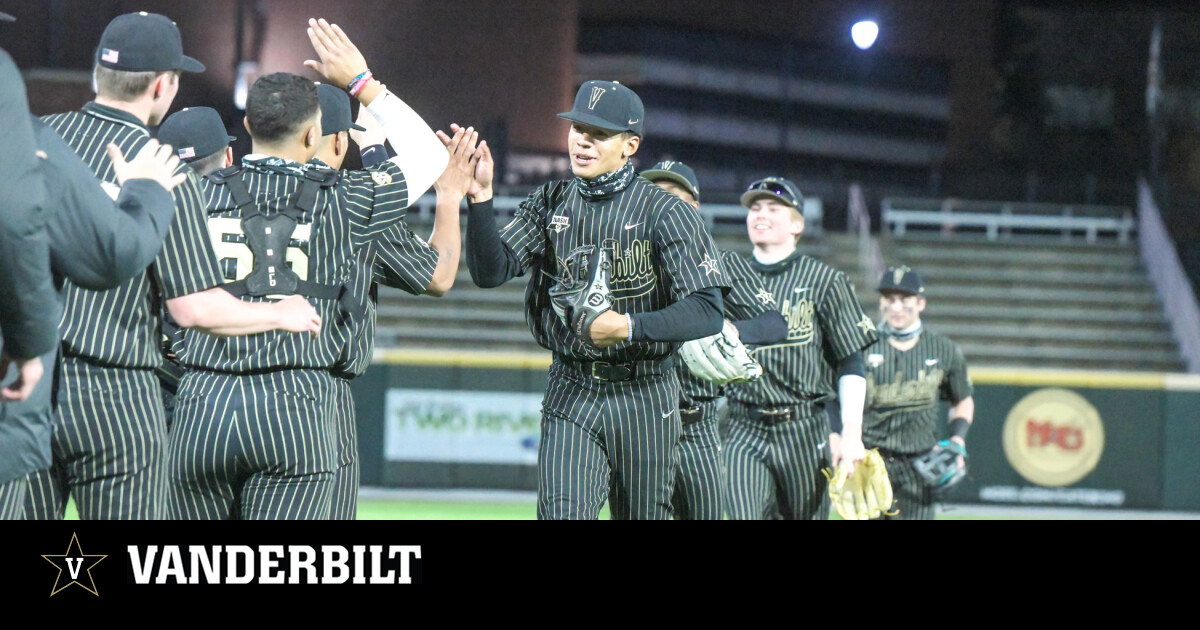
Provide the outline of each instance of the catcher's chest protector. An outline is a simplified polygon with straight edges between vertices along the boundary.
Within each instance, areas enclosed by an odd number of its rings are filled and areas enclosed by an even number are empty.
[[[323,299],[340,299],[348,295],[344,285],[328,285],[308,281],[307,257],[311,223],[303,220],[313,215],[317,195],[320,189],[335,186],[338,180],[337,172],[306,172],[299,189],[290,199],[286,207],[270,214],[260,211],[246,184],[245,173],[240,165],[209,174],[209,180],[226,186],[242,218],[240,222],[240,235],[223,234],[221,238],[243,243],[251,258],[249,273],[221,286],[233,295],[256,297],[298,295]],[[289,249],[299,249],[302,255],[298,257],[302,262],[297,270],[295,261],[289,260]]]

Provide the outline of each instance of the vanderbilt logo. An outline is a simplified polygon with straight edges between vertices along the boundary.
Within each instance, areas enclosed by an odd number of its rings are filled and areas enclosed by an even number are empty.
[[[656,280],[652,246],[649,240],[641,239],[634,240],[626,248],[616,239],[607,239],[604,246],[610,253],[612,264],[610,287],[615,298],[629,298],[647,294],[655,284]]]
[[[570,227],[570,217],[563,215],[553,215],[551,219],[550,229],[557,233],[561,233]]]
[[[1105,434],[1103,424],[1096,408],[1079,394],[1065,389],[1047,388],[1032,393],[1020,400],[1008,414],[1003,430],[1003,448],[1008,461],[1023,478],[1037,485],[1056,487],[1071,485],[1086,477],[1097,465],[1104,449]]]
[[[798,342],[803,345],[811,342],[814,334],[813,322],[814,304],[806,298],[800,298],[794,303],[790,300],[784,300],[781,311],[788,324],[788,340],[792,342]]]
[[[77,537],[73,534],[67,550],[64,554],[54,555],[42,555],[42,557],[58,569],[58,574],[51,592],[51,597],[72,585],[76,585],[93,594],[98,596],[98,592],[92,578],[91,571],[96,565],[107,557],[107,555],[85,555],[81,550]]]
[[[905,381],[903,373],[897,373],[891,382],[877,383],[875,373],[867,374],[867,393],[868,407],[885,408],[886,412],[879,414],[885,417],[898,412],[929,408],[937,403],[938,391],[945,374],[940,368],[927,371],[922,369],[917,372],[915,379]],[[882,363],[882,355],[871,355],[871,357],[879,357],[879,363]],[[868,362],[872,362],[869,356]]]
[[[598,87],[593,87],[590,95],[588,108],[593,111],[595,107],[600,99],[606,91],[604,88]]]

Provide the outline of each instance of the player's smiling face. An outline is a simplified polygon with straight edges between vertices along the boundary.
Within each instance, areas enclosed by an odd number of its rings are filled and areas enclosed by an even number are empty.
[[[926,306],[926,301],[924,297],[896,291],[881,292],[880,301],[880,312],[883,319],[893,328],[899,330],[906,329],[914,325]]]
[[[615,132],[573,121],[568,138],[568,149],[571,160],[571,169],[574,174],[585,179],[591,179],[620,169],[629,157],[635,154],[641,139],[631,134],[627,135],[621,132]]]
[[[776,246],[794,244],[804,228],[804,221],[801,215],[792,207],[772,197],[763,196],[757,199],[750,205],[747,217],[747,227],[750,241],[756,246]]]

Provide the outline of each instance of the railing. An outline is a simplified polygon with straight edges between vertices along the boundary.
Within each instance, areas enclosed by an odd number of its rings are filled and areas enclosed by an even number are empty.
[[[1200,373],[1200,312],[1194,290],[1181,265],[1174,244],[1168,234],[1149,187],[1143,179],[1139,179],[1139,236],[1141,255],[1158,295],[1162,301],[1174,335],[1180,346],[1180,350],[1190,373]]]
[[[1113,234],[1120,243],[1128,242],[1137,225],[1129,208],[1113,206],[994,202],[948,199],[940,200],[930,199],[888,198],[883,201],[882,221],[895,237],[903,237],[909,226],[926,226],[938,228],[945,234],[964,228],[985,230],[988,240],[997,240],[1001,235],[1010,236],[1015,232],[1036,233],[1059,232],[1065,242],[1071,240],[1076,233],[1083,233],[1088,243],[1096,243],[1100,234]]]
[[[852,233],[857,229],[859,262],[860,271],[864,274],[868,283],[877,282],[883,275],[886,265],[877,241],[871,235],[871,218],[865,202],[861,187],[858,183],[852,183],[849,188],[849,195],[847,209],[847,232]]]

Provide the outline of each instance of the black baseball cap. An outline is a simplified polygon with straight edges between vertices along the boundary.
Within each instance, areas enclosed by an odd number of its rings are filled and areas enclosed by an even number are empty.
[[[220,116],[215,109],[208,107],[193,107],[184,109],[171,115],[163,122],[158,131],[157,137],[160,142],[174,147],[179,158],[189,163],[223,150],[237,138],[229,135]]]
[[[586,82],[579,88],[571,111],[557,114],[561,118],[615,132],[629,131],[642,137],[645,113],[642,101],[633,90],[617,82],[592,80]]]
[[[330,135],[335,133],[352,129],[363,131],[363,127],[354,123],[351,118],[351,106],[348,94],[344,91],[332,85],[317,83],[319,101],[322,114],[321,125],[323,135]]]
[[[803,197],[794,183],[784,178],[778,177],[769,177],[753,182],[741,196],[740,201],[743,206],[750,207],[755,200],[764,197],[774,198],[798,210],[803,207]]]
[[[111,21],[105,29],[96,52],[96,62],[101,66],[115,70],[135,72],[150,71],[162,72],[169,71],[203,72],[206,66],[193,58],[183,55],[180,32],[175,23],[163,15],[143,12],[120,15]]]
[[[878,288],[878,292],[897,292],[919,296],[925,296],[925,288],[919,274],[907,266],[895,266],[887,268],[880,281]]]
[[[698,180],[693,169],[684,163],[677,161],[661,161],[641,173],[641,176],[653,182],[664,180],[675,182],[689,192],[698,202],[700,197]]]

